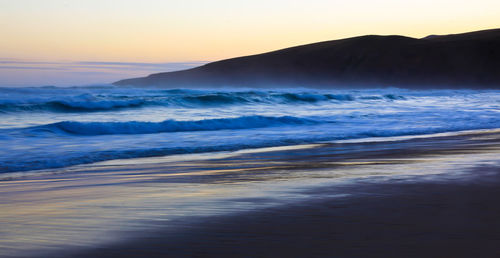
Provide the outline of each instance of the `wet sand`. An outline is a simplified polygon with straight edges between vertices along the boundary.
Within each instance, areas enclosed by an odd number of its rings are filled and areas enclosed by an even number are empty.
[[[443,180],[413,183],[405,182],[370,183],[362,181],[342,189],[323,188],[314,190],[314,194],[326,196],[342,192],[352,192],[352,196],[344,198],[325,198],[278,208],[274,208],[228,216],[215,217],[192,223],[181,223],[174,229],[153,231],[132,241],[79,253],[76,257],[500,257],[500,227],[500,167],[481,167],[468,171],[474,174],[474,178],[466,180]]]
[[[493,131],[389,141],[346,142],[201,155],[192,155],[104,162],[57,171],[46,171],[40,175],[27,175],[0,181],[0,256],[13,257],[469,257],[499,257],[500,236],[500,208],[497,204],[500,197],[500,133]]]

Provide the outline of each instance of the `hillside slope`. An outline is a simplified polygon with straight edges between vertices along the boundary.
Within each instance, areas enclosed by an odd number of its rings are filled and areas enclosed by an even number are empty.
[[[500,29],[496,29],[459,34],[437,36],[433,35],[420,39],[398,36],[382,36],[370,35],[298,46],[262,54],[235,58],[215,62],[187,70],[153,74],[146,77],[122,80],[114,83],[116,85],[148,86],[158,86],[170,88],[191,87],[218,87],[222,86],[241,87],[265,87],[290,86],[338,88],[383,87],[390,86],[408,88],[500,88]]]

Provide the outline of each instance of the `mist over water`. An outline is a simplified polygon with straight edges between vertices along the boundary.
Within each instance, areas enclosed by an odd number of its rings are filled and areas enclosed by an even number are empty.
[[[237,150],[241,149],[311,143],[336,140],[424,134],[480,129],[500,128],[500,91],[471,91],[465,90],[413,91],[398,89],[358,90],[313,90],[309,89],[255,90],[225,90],[159,89],[124,88],[102,85],[104,86],[64,88],[51,87],[17,88],[0,88],[0,173],[4,173],[62,167],[105,160],[178,154]]]

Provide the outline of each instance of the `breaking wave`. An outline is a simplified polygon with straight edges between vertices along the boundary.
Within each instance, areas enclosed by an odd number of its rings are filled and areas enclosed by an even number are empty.
[[[64,121],[46,125],[25,128],[22,130],[28,130],[32,132],[46,132],[57,133],[62,132],[77,135],[99,135],[122,134],[147,134],[167,132],[209,131],[216,130],[233,129],[246,129],[268,127],[276,126],[314,124],[321,122],[309,119],[288,116],[274,117],[260,116],[256,115],[254,116],[246,116],[233,118],[208,119],[193,121],[186,121],[166,120],[162,122],[140,122],[136,121],[124,122],[86,122]]]
[[[451,132],[465,130],[500,128],[500,91],[453,91],[449,90],[429,91],[412,91],[397,89],[337,90],[291,89],[247,89],[223,90],[98,87],[77,87],[69,88],[43,87],[39,88],[0,88],[0,174],[21,171],[55,168],[106,160],[179,154],[238,150],[242,149],[316,143],[325,141]]]
[[[231,105],[270,104],[282,104],[286,105],[309,104],[324,102],[365,101],[370,100],[386,101],[405,100],[403,96],[388,94],[377,96],[356,96],[352,94],[328,94],[309,92],[282,92],[264,91],[218,92],[175,90],[167,90],[152,92],[138,92],[133,91],[116,94],[111,92],[91,93],[71,92],[66,89],[58,91],[51,88],[50,94],[44,91],[49,89],[38,89],[41,93],[33,92],[24,93],[18,92],[6,94],[0,91],[0,112],[40,111],[53,112],[77,112],[110,111],[128,108],[139,108],[147,106],[157,106],[197,108]]]

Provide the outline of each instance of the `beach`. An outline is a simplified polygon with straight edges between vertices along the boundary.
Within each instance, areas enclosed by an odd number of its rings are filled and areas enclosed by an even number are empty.
[[[500,213],[497,203],[500,181],[499,168],[500,134],[495,130],[477,130],[454,133],[362,139],[236,151],[109,161],[76,166],[63,169],[20,174],[0,181],[1,228],[0,256],[13,257],[271,257],[281,256],[304,257],[385,257],[389,256],[420,257],[498,257],[496,244],[500,238],[500,223],[496,219]]]
[[[0,258],[95,258],[189,257],[206,258],[354,257],[439,258],[500,257],[500,69],[500,1],[342,1],[200,1],[66,1],[0,0],[0,124]]]
[[[355,189],[343,189],[355,193],[355,197],[343,199],[331,198],[271,209],[224,217],[209,218],[195,223],[180,226],[174,231],[152,231],[147,235],[126,243],[82,252],[76,257],[293,257],[498,257],[500,253],[498,245],[500,238],[500,223],[498,219],[500,209],[497,204],[499,193],[499,168],[480,168],[471,172],[485,176],[477,181],[463,182],[357,184]],[[317,189],[315,195],[328,195],[332,189]]]

